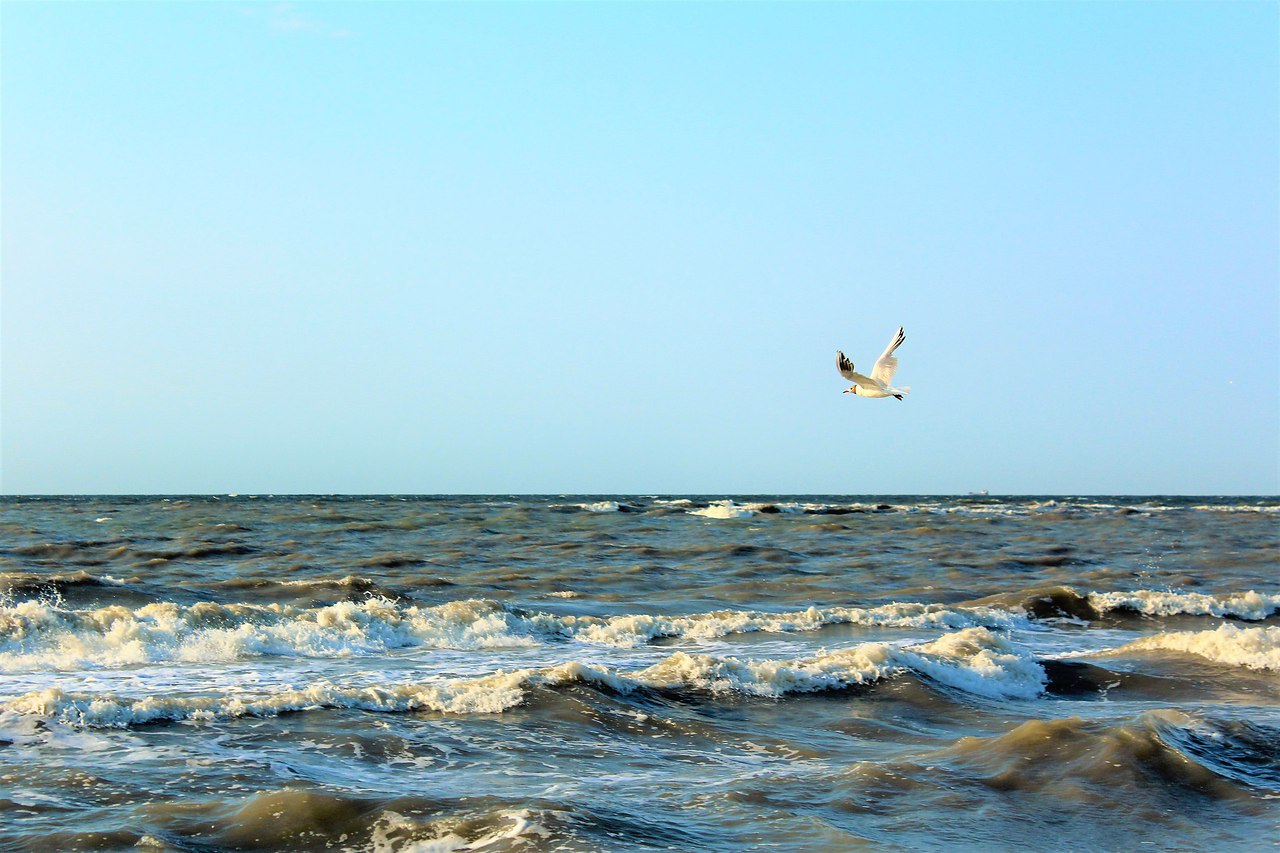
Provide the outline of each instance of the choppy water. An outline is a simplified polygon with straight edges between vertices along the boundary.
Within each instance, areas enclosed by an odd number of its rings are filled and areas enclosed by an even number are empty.
[[[0,849],[503,851],[1081,849],[1256,849],[1276,845],[1280,813],[1280,499],[705,497],[246,497],[6,498],[0,509]]]

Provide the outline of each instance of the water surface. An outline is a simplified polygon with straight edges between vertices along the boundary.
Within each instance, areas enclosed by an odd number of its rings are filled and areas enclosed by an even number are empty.
[[[0,510],[0,848],[25,850],[741,850],[1134,849],[1207,850],[1274,845],[1280,813],[1280,499],[1266,498],[691,496],[3,498]]]

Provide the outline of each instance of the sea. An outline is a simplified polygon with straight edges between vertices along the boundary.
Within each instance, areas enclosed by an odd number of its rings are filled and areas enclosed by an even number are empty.
[[[715,495],[0,497],[0,851],[609,851],[1260,850],[1280,847],[1280,498],[1223,497]]]

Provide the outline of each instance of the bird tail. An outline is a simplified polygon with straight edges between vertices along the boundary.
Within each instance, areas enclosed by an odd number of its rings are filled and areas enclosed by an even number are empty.
[[[905,386],[901,387],[890,389],[893,393],[904,395],[909,394],[912,390],[910,386]]]

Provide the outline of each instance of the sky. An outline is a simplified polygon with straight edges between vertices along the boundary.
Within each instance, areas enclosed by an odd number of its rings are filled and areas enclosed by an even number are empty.
[[[7,493],[741,493],[1274,494],[1280,491],[1280,5],[1273,3],[84,3],[0,3],[0,491]],[[906,331],[897,382],[914,388],[905,401],[854,398],[834,367],[837,348],[868,370],[900,324]]]

